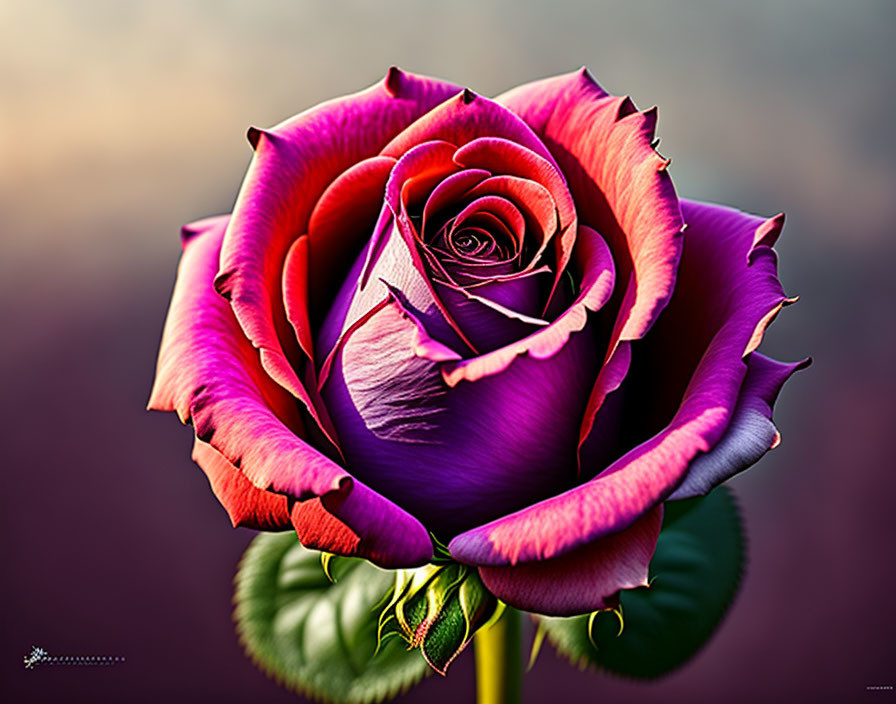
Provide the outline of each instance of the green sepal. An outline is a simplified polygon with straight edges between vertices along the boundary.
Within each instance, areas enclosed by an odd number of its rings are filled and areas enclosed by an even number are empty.
[[[663,526],[650,567],[650,586],[620,592],[618,607],[571,618],[537,617],[549,640],[559,652],[580,666],[591,666],[632,677],[655,678],[670,672],[690,659],[710,637],[733,601],[740,584],[745,562],[745,544],[740,517],[732,493],[725,487],[720,487],[707,496],[666,503]]]
[[[427,665],[416,653],[409,652],[401,640],[378,638],[378,607],[387,601],[396,573],[380,569],[361,559],[332,556],[325,561],[333,582],[322,568],[320,553],[302,548],[293,533],[263,533],[256,537],[244,555],[236,577],[235,618],[238,633],[247,653],[259,668],[285,686],[315,699],[346,704],[366,704],[393,697],[409,688],[430,671]]]
[[[498,607],[498,601],[485,587],[475,569],[454,562],[443,565],[431,565],[397,575],[392,599],[381,615],[379,633],[382,640],[394,634],[400,635],[411,649],[419,647],[426,662],[437,672],[444,674],[450,664],[471,640],[476,631],[490,620]]]

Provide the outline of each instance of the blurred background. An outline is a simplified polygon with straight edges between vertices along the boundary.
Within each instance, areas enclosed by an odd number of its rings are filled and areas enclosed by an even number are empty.
[[[776,408],[784,443],[734,483],[749,530],[750,566],[739,597],[714,639],[684,668],[658,682],[645,684],[574,669],[545,648],[525,682],[526,702],[834,701],[892,698],[893,691],[868,691],[869,686],[896,685],[893,430],[896,419],[894,240],[896,217],[896,152],[891,135],[896,93],[892,47],[896,6],[890,1],[602,2],[283,0],[227,1],[7,0],[0,4],[0,281],[3,470],[0,695],[14,702],[89,701],[300,701],[256,670],[240,649],[231,625],[231,579],[252,532],[233,529],[189,456],[192,434],[171,415],[144,412],[179,252],[180,224],[230,209],[249,159],[246,126],[269,126],[315,103],[377,82],[391,64],[450,79],[490,96],[525,81],[586,66],[614,94],[629,94],[641,108],[660,105],[659,133],[679,194],[771,215],[786,210],[787,226],[778,248],[784,288],[803,299],[782,314],[761,349],[784,360],[814,355],[815,365],[789,382]],[[465,702],[473,697],[472,657],[468,651],[445,678],[431,677],[402,702]],[[128,662],[113,668],[42,668],[25,672],[21,660],[34,644],[58,654],[125,656]]]

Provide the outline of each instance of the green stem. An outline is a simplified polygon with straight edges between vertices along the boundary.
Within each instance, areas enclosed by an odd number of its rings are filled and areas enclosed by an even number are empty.
[[[508,606],[500,619],[489,628],[478,632],[475,637],[474,644],[476,666],[477,704],[520,704],[522,688],[521,627],[520,612]]]

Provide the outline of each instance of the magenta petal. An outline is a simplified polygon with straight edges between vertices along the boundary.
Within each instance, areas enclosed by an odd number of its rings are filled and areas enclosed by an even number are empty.
[[[225,509],[234,527],[246,527],[256,530],[274,531],[292,528],[287,497],[261,489],[253,485],[246,476],[211,446],[196,438],[192,458],[205,472],[214,494]]]
[[[656,546],[662,523],[662,506],[658,506],[624,531],[594,541],[552,559],[515,565],[480,567],[479,571],[484,583],[491,592],[510,606],[530,612],[554,616],[572,616],[615,606],[618,590],[647,586],[648,567]]]
[[[246,339],[226,301],[215,292],[213,283],[227,217],[222,217],[194,223],[186,229],[187,236],[161,344],[155,383],[148,406],[154,410],[177,411],[182,421],[193,423],[197,437],[210,445],[241,470],[256,487],[299,497],[322,494],[337,489],[350,478],[344,470],[301,439],[302,425],[295,399],[267,376],[259,363],[259,354]]]
[[[516,143],[535,153],[556,167],[553,156],[528,125],[515,113],[496,102],[468,91],[464,90],[451,99],[446,100],[416,121],[383,148],[381,155],[399,158],[415,146],[424,142],[436,140],[445,141],[460,147],[480,137],[500,137]]]
[[[294,239],[307,231],[312,209],[330,183],[355,164],[376,155],[379,150],[405,127],[459,90],[448,83],[404,73],[393,68],[382,82],[362,92],[323,103],[267,131],[252,130],[255,153],[237,200],[224,243],[215,287],[230,300],[239,323],[254,346],[260,349],[264,369],[279,383],[294,393],[302,386],[290,363],[292,333],[285,318],[280,292],[281,273],[288,248]]]
[[[675,285],[676,271],[681,251],[682,219],[677,197],[666,169],[668,163],[652,147],[656,111],[637,112],[628,99],[609,96],[585,70],[521,86],[496,98],[527,122],[548,147],[565,175],[577,207],[579,220],[596,228],[607,240],[613,252],[620,280],[628,281],[632,269],[635,292],[623,301],[618,334],[623,341],[642,337],[668,302]]]
[[[772,409],[780,389],[793,373],[808,366],[809,360],[793,364],[781,363],[754,352],[747,359],[748,369],[731,422],[719,442],[706,454],[699,457],[692,463],[684,480],[667,499],[672,500],[683,499],[706,494],[721,483],[753,465],[769,450],[777,446],[780,436],[772,420]]]

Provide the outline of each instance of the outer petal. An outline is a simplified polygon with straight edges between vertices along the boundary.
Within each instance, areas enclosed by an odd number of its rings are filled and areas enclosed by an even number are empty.
[[[319,498],[295,504],[292,514],[292,522],[301,541],[306,547],[365,558],[387,569],[417,566],[427,563],[432,557],[432,543],[428,532],[414,517],[355,479],[350,491],[334,492]]]
[[[421,115],[460,90],[455,86],[435,80],[410,75],[393,68],[382,82],[365,91],[319,105],[268,131],[250,130],[249,136],[256,151],[237,200],[223,247],[216,288],[230,300],[239,323],[254,346],[260,349],[262,364],[272,378],[303,400],[314,417],[316,412],[289,360],[298,358],[298,348],[284,314],[279,288],[284,258],[293,239],[307,231],[311,210],[329,184],[354,164],[375,155],[392,138]]]
[[[185,247],[162,341],[156,379],[149,405],[154,410],[177,411],[183,422],[193,422],[198,440],[211,447],[197,450],[199,462],[217,477],[226,473],[216,460],[213,468],[209,453],[212,448],[258,490],[267,490],[302,500],[335,494],[340,498],[325,499],[371,516],[389,516],[389,522],[402,527],[404,539],[393,541],[391,554],[379,547],[370,558],[414,566],[432,555],[428,535],[421,524],[385,499],[354,481],[340,466],[301,440],[302,427],[295,399],[266,375],[259,364],[258,352],[247,342],[226,301],[216,294],[212,285],[227,217],[199,222],[185,229]],[[385,520],[352,521],[365,545],[381,545],[383,538],[367,534],[385,524]],[[245,512],[245,506],[237,508],[237,500],[221,499],[230,510]]]
[[[187,237],[161,345],[156,380],[148,407],[158,410],[176,410],[184,423],[192,421],[198,438],[210,444],[233,464],[239,467],[255,486],[299,497],[322,494],[337,489],[350,478],[342,468],[301,440],[302,426],[295,400],[266,376],[258,362],[258,354],[245,338],[225,300],[218,296],[212,286],[227,218],[217,218],[193,224],[185,229]]]
[[[648,567],[656,546],[662,523],[662,506],[657,506],[626,530],[579,547],[561,556],[542,561],[510,566],[480,567],[479,571],[484,583],[492,593],[511,606],[527,611],[554,616],[570,616],[615,606],[618,591],[647,585]]]
[[[254,486],[244,474],[237,469],[210,445],[196,438],[192,458],[204,471],[215,495],[227,512],[234,527],[246,527],[257,530],[272,531],[288,529],[292,527],[286,495],[269,492]]]
[[[613,252],[620,281],[627,281],[633,269],[634,295],[623,297],[617,336],[624,341],[642,337],[668,302],[674,288],[676,271],[681,251],[682,220],[676,195],[666,169],[668,161],[659,156],[651,146],[656,115],[655,111],[637,112],[629,99],[610,96],[584,70],[527,84],[502,95],[496,99],[522,117],[545,143],[566,177],[578,210],[579,220],[597,229],[607,240]]]
[[[764,234],[754,247],[757,235],[769,230],[769,221],[719,206],[684,203],[688,223],[679,286],[660,322],[634,354],[629,373],[622,427],[646,428],[655,436],[637,437],[632,449],[595,478],[563,494],[456,537],[448,548],[460,561],[483,565],[500,565],[549,558],[631,525],[638,517],[671,494],[699,453],[706,453],[721,439],[731,420],[746,370],[743,357],[753,351],[769,318],[786,300],[777,278],[776,259]]]
[[[808,366],[809,360],[793,364],[781,363],[754,352],[747,359],[748,370],[732,420],[722,439],[706,454],[699,457],[692,463],[684,480],[668,498],[672,500],[683,499],[706,494],[721,483],[753,465],[769,450],[777,446],[780,441],[780,436],[772,420],[772,410],[780,389],[793,373]]]

